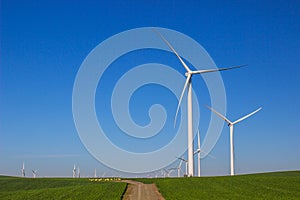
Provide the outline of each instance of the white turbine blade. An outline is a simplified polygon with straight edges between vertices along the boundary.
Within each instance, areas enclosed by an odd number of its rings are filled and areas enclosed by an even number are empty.
[[[212,111],[216,114],[221,118],[227,122],[227,123],[232,124],[232,122],[224,116],[222,115],[212,108],[206,105],[206,107]]]
[[[183,159],[185,158],[177,157],[179,159],[185,162],[187,162],[187,160]]]
[[[183,161],[184,160],[180,160],[180,162],[178,168],[181,168]]]
[[[220,68],[214,69],[200,70],[190,72],[193,74],[199,74],[213,72],[220,71],[229,70],[237,68],[240,68],[245,66],[247,65],[240,65],[242,66],[237,66],[226,68]]]
[[[164,38],[162,34],[155,29],[154,30],[161,38],[167,45],[177,57],[180,61],[183,66],[187,71],[188,72],[192,71],[189,69],[189,68],[179,55],[168,41]]]
[[[262,107],[259,108],[251,113],[239,119],[232,123],[233,124],[235,124],[253,115],[262,109]]]
[[[184,94],[188,84],[189,84],[190,78],[191,80],[191,74],[187,74],[189,75],[187,76],[185,84],[180,97],[177,108],[175,117],[174,122],[174,127],[176,126],[176,122],[179,110],[182,100]]]
[[[198,135],[197,133],[198,137],[198,148],[200,151],[200,134],[198,129]]]

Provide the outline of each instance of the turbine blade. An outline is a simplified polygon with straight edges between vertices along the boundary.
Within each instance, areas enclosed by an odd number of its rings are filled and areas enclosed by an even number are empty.
[[[198,148],[200,151],[200,134],[198,129]]]
[[[206,107],[212,111],[216,114],[221,118],[227,122],[227,123],[232,124],[232,122],[224,116],[222,115],[212,108],[206,105]]]
[[[184,160],[180,160],[180,162],[178,168],[181,168],[183,161]]]
[[[187,85],[188,85],[192,75],[191,74],[187,74],[189,75],[187,76],[185,84],[180,97],[177,108],[175,117],[174,122],[174,127],[176,126],[176,122],[179,110],[179,108],[181,104],[183,96],[187,87]]]
[[[185,162],[187,162],[187,160],[183,159],[185,158],[177,157],[179,159]]]
[[[229,70],[237,68],[240,68],[245,66],[247,65],[242,65],[240,66],[235,66],[227,68],[220,68],[214,69],[200,70],[190,72],[193,74],[199,74],[213,72],[220,71]]]
[[[155,29],[154,30],[167,45],[171,50],[177,57],[180,61],[183,66],[186,70],[186,71],[191,72],[190,68],[189,68],[179,55],[175,50],[171,44],[164,38],[162,34]]]
[[[251,113],[239,119],[232,123],[233,124],[235,124],[253,115],[262,109],[262,107],[259,108]]]

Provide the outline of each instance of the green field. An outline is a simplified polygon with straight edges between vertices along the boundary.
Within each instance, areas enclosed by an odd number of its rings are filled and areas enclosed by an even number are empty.
[[[300,199],[300,171],[291,171],[289,172],[282,172],[258,174],[220,177],[169,178],[147,179],[133,179],[146,183],[155,183],[166,200],[215,199]],[[0,199],[90,199],[121,199],[126,189],[126,183],[114,182],[101,182],[89,181],[89,179],[55,178],[21,178],[0,176]]]
[[[0,200],[9,199],[28,199],[32,200],[37,199],[89,199],[105,199],[114,200],[112,199],[120,200],[126,188],[127,183],[113,182],[92,182],[88,179],[56,178],[21,178],[0,176]]]
[[[208,199],[281,199],[300,199],[300,171],[292,171],[290,172],[282,172],[258,174],[246,175],[240,175],[232,177],[223,177],[179,178],[151,179],[140,179],[138,180],[147,183],[155,183],[166,200],[185,200]]]

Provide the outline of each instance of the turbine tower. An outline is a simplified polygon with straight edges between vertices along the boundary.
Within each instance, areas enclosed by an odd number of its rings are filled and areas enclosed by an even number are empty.
[[[97,172],[95,167],[94,174],[94,178],[97,178]]]
[[[187,88],[188,92],[187,97],[187,104],[188,109],[187,113],[188,119],[188,172],[187,176],[191,177],[192,176],[194,175],[194,165],[193,152],[194,154],[193,147],[193,121],[192,116],[193,118],[192,107],[192,76],[196,74],[200,74],[205,73],[220,71],[233,69],[242,67],[243,66],[238,66],[227,68],[212,69],[192,71],[186,64],[175,50],[173,47],[158,31],[154,30],[161,38],[176,56],[179,60],[185,69],[186,71],[185,75],[187,76],[186,81],[180,97],[176,112],[174,123],[174,128],[175,126],[178,113],[182,98]]]
[[[21,170],[22,174],[22,177],[25,177],[25,166],[23,161],[23,165]]]
[[[71,177],[75,178],[76,176],[76,166],[75,163],[72,171],[73,172],[73,176]]]
[[[233,137],[233,133],[234,125],[249,117],[253,115],[262,109],[262,107],[261,107],[249,114],[233,122],[232,122],[224,116],[212,108],[208,106],[207,106],[210,110],[216,114],[221,118],[227,122],[230,129],[230,167],[231,171],[230,173],[232,177],[234,174],[234,148]]]

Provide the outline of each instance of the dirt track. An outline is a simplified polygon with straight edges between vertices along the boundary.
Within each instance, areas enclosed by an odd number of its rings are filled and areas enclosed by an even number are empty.
[[[122,181],[128,183],[128,185],[127,189],[123,198],[125,200],[165,200],[159,192],[155,184],[142,184],[144,183],[128,180],[124,180]]]

